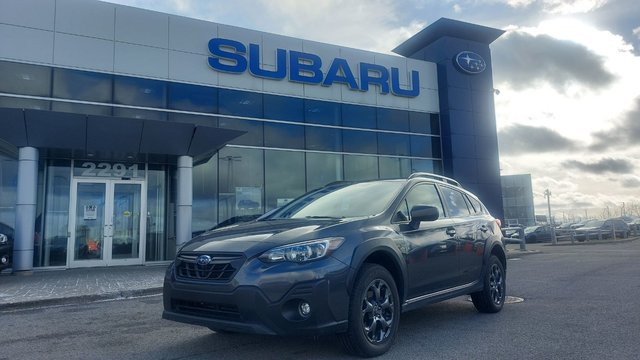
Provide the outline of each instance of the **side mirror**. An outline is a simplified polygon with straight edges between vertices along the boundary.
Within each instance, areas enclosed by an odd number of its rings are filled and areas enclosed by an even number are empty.
[[[416,228],[421,222],[426,221],[436,221],[439,217],[439,212],[438,208],[432,206],[426,205],[414,205],[410,211],[411,215],[411,222]]]

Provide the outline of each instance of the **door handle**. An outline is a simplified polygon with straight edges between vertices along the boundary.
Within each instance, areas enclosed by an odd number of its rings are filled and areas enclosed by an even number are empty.
[[[451,237],[455,236],[456,232],[457,231],[453,228],[449,228],[446,230],[446,234],[450,236]]]

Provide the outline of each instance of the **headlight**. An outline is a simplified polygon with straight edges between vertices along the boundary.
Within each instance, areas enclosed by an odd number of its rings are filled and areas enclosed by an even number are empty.
[[[8,243],[8,239],[6,235],[2,234],[0,234],[0,245],[3,245]]]
[[[330,237],[332,238],[327,238],[291,244],[274,248],[266,252],[259,257],[261,261],[270,262],[278,262],[287,261],[299,263],[315,260],[326,256],[339,247],[345,239],[341,237]]]

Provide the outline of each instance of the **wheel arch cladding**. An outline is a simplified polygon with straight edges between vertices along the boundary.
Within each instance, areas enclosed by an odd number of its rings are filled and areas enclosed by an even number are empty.
[[[490,255],[494,255],[499,259],[503,266],[503,268],[506,272],[507,266],[507,262],[506,255],[502,247],[497,244],[493,246],[491,250]]]

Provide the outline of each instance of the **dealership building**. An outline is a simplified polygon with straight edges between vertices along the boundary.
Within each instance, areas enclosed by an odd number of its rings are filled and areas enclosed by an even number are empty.
[[[177,246],[201,231],[269,211],[310,190],[338,180],[405,178],[412,172],[431,172],[455,178],[466,188],[476,193],[495,216],[503,217],[490,46],[504,31],[449,19],[438,20],[393,49],[394,55],[349,48],[92,0],[4,0],[0,2],[0,222],[15,229],[13,272],[37,269],[148,264],[172,260]]]

